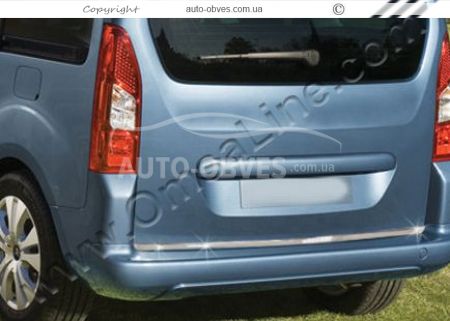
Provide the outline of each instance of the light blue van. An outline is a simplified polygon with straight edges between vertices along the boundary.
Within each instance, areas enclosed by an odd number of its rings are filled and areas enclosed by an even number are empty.
[[[84,321],[96,294],[131,301],[178,299],[196,295],[302,287],[327,308],[339,312],[361,314],[377,312],[395,299],[405,278],[437,270],[450,263],[450,53],[445,20],[378,19],[0,19],[0,316],[5,320]]]

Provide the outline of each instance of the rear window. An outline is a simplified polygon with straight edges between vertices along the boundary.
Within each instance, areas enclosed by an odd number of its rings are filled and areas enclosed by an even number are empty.
[[[0,49],[3,51],[60,61],[79,64],[84,62],[88,54],[92,28],[92,19],[72,19],[59,18],[55,19],[3,19],[2,23]]]
[[[169,75],[182,82],[225,83],[309,83],[368,82],[402,80],[412,77],[418,69],[421,59],[427,27],[427,21],[423,19],[394,19],[149,19],[151,31],[161,59]]]

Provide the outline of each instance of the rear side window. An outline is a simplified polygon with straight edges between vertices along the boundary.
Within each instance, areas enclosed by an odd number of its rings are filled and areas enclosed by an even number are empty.
[[[3,19],[2,23],[0,49],[3,51],[32,56],[48,59],[78,64],[82,63],[86,60],[89,48],[92,28],[92,19],[57,19]]]
[[[412,77],[418,69],[421,60],[427,28],[427,19],[397,19],[391,19],[149,19],[151,31],[160,56],[167,71],[173,78],[185,82],[230,83],[265,83],[269,84],[302,83],[370,82],[403,80]]]

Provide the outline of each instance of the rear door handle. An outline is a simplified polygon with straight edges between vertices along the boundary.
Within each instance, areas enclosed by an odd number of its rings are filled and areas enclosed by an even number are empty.
[[[295,157],[260,157],[245,159],[228,159],[206,158],[202,159],[198,168],[198,176],[203,179],[245,179],[268,178],[293,177],[327,176],[338,175],[352,175],[379,172],[391,170],[395,168],[396,162],[394,156],[388,153],[368,153],[364,154],[353,154],[321,156]]]

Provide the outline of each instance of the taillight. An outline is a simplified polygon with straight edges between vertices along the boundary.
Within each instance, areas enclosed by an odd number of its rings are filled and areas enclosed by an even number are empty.
[[[121,27],[108,24],[104,26],[98,61],[91,139],[90,162],[89,167],[91,171],[113,174],[126,173],[136,173],[139,154],[140,135],[139,130],[140,124],[142,99],[141,98],[141,78],[137,59],[130,39],[126,31]]]
[[[435,125],[434,149],[433,156],[433,161],[445,161],[450,160],[450,85],[450,48],[448,34],[446,34],[443,41],[442,45],[440,61],[436,96],[437,102],[437,109]]]

